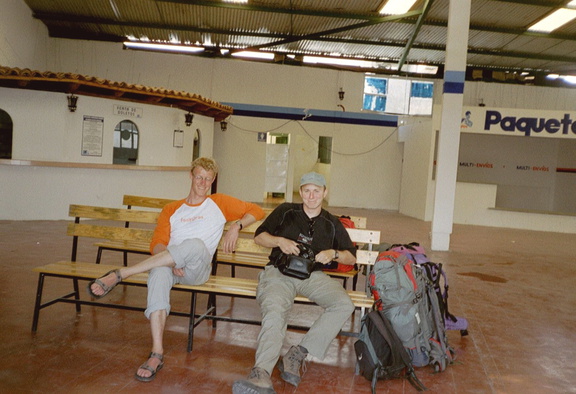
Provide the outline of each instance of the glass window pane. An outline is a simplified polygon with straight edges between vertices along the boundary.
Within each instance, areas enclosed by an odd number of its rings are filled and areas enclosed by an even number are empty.
[[[433,96],[433,83],[421,82],[412,82],[411,96],[413,97],[432,98]]]
[[[376,78],[367,77],[365,80],[364,92],[370,94],[386,94],[387,84],[387,79],[380,78]]]
[[[127,120],[123,120],[117,124],[114,131],[113,148],[113,164],[129,164],[133,165],[137,164],[139,139],[139,134],[137,125],[131,121]]]

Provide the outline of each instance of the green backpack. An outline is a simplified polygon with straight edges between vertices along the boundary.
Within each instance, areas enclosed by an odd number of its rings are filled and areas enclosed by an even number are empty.
[[[422,269],[404,255],[393,251],[386,251],[380,253],[369,275],[369,286],[375,300],[375,309],[383,312],[390,322],[411,358],[412,365],[419,367],[429,365],[433,366],[436,372],[443,372],[449,363],[453,362],[453,351],[448,345],[444,322],[433,286]]]

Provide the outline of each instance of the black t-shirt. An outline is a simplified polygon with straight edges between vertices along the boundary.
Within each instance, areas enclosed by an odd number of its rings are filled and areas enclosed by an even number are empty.
[[[357,251],[340,220],[322,208],[320,215],[310,219],[303,210],[303,204],[289,203],[283,203],[274,210],[256,230],[255,235],[256,236],[263,232],[267,232],[272,235],[279,236],[309,245],[315,254],[327,249],[348,250],[355,256]],[[273,265],[282,253],[279,247],[274,247],[269,257],[270,261],[269,264]],[[321,270],[323,265],[317,262],[313,270]]]

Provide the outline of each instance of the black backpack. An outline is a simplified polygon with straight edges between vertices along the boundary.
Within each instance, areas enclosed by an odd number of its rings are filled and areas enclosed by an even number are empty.
[[[419,391],[423,391],[427,389],[419,380],[416,375],[409,355],[388,320],[381,311],[374,310],[370,312],[362,318],[361,328],[359,338],[354,344],[357,362],[356,369],[356,373],[364,376],[367,380],[371,381],[372,393],[375,394],[377,380],[382,380],[398,378],[407,378],[410,383]]]

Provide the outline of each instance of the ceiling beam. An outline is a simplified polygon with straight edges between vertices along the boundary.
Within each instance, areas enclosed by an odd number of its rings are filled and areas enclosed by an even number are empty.
[[[398,63],[398,70],[401,70],[406,60],[412,46],[413,46],[414,42],[427,15],[433,3],[433,0],[427,0],[423,7],[420,15],[416,23],[413,34],[409,39],[402,54]]]
[[[333,12],[326,10],[302,9],[269,7],[259,5],[228,3],[215,1],[197,0],[154,0],[159,3],[170,3],[181,4],[189,6],[200,6],[231,9],[237,10],[257,12],[277,13],[289,15],[291,16],[296,15],[345,19],[376,20],[380,19],[383,17],[376,12],[369,14],[359,14],[339,12]]]

